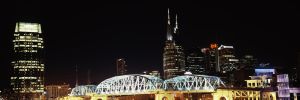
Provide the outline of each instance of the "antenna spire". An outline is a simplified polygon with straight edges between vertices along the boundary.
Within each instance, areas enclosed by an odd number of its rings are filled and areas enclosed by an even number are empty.
[[[167,40],[173,40],[171,28],[170,16],[170,12],[168,7],[168,18],[167,31]]]
[[[177,13],[175,17],[176,19],[174,30],[174,33],[176,33],[178,29],[178,24],[177,15]]]
[[[170,12],[168,7],[168,25],[172,24],[170,22]]]

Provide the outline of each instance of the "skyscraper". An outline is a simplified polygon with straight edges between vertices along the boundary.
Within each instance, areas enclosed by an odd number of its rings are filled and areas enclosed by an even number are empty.
[[[44,71],[45,67],[43,59],[43,54],[44,56],[43,50],[44,46],[43,45],[43,40],[42,36],[41,25],[38,23],[36,23],[18,22],[16,24],[13,42],[13,59],[11,63],[12,63],[13,71],[11,77],[11,83],[13,91],[21,96],[26,98],[30,97],[34,97],[31,95],[38,95],[43,93],[44,91]]]
[[[207,72],[204,65],[204,57],[200,54],[196,52],[192,53],[190,53],[186,58],[186,71],[189,71],[193,74],[207,74]]]
[[[117,59],[116,63],[117,71],[117,75],[122,75],[126,74],[127,70],[126,69],[127,66],[124,58],[119,58],[121,59]]]
[[[218,49],[218,64],[217,64],[220,69],[220,70],[221,73],[225,73],[236,70],[238,68],[237,63],[240,61],[236,58],[233,46],[229,46],[221,45]]]
[[[164,79],[168,79],[176,76],[179,75],[183,74],[185,70],[185,56],[183,50],[183,48],[179,45],[175,43],[175,38],[174,40],[173,35],[178,29],[178,24],[173,28],[172,28],[170,20],[170,13],[168,8],[168,16],[167,33],[167,39],[165,43],[164,51],[163,56],[163,65],[164,75]],[[177,21],[177,17],[176,19],[176,23],[178,23]]]
[[[212,43],[209,48],[202,48],[201,51],[203,53],[204,57],[204,65],[207,73],[210,74],[215,74],[215,73],[220,71],[220,68],[218,66],[218,45],[216,43]]]

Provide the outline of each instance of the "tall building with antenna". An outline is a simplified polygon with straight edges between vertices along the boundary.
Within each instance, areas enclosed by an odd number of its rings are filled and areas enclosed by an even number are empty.
[[[170,16],[170,12],[168,8],[168,14],[167,31],[167,40],[165,41],[165,45],[163,55],[163,65],[164,75],[164,79],[167,79],[178,76],[183,74],[185,70],[185,57],[182,46],[178,45],[175,40],[174,37],[175,32],[177,35],[179,27],[178,29],[177,14],[176,16],[175,27],[172,28],[172,26]]]
[[[44,52],[43,54],[44,43],[42,35],[41,26],[42,25],[38,23],[18,22],[16,24],[13,42],[13,59],[11,63],[12,63],[13,71],[11,76],[11,80],[12,90],[18,95],[19,99],[32,99],[33,97],[37,97],[41,95],[44,91],[44,71],[45,67],[43,58]]]

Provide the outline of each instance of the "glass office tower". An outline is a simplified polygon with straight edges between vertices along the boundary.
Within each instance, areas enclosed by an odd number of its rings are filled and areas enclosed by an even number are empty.
[[[43,48],[44,48],[41,28],[41,24],[37,23],[17,22],[19,23],[16,23],[15,31],[13,41],[13,58],[11,63],[12,63],[13,70],[11,76],[11,85],[14,92],[18,94],[40,94],[44,92],[44,64],[43,57],[44,53],[43,52]]]

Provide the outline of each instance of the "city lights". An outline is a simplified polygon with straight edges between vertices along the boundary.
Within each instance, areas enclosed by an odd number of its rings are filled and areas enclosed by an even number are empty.
[[[234,5],[223,4],[210,6],[212,5],[194,3],[184,4],[185,1],[177,2],[162,2],[149,5],[148,3],[101,3],[90,1],[52,3],[43,1],[35,2],[19,1],[4,9],[9,13],[12,8],[15,13],[9,14],[2,12],[0,33],[0,100],[300,100],[300,49],[298,45],[298,34],[299,12],[296,5],[292,3],[274,5],[257,3],[248,5]]]

